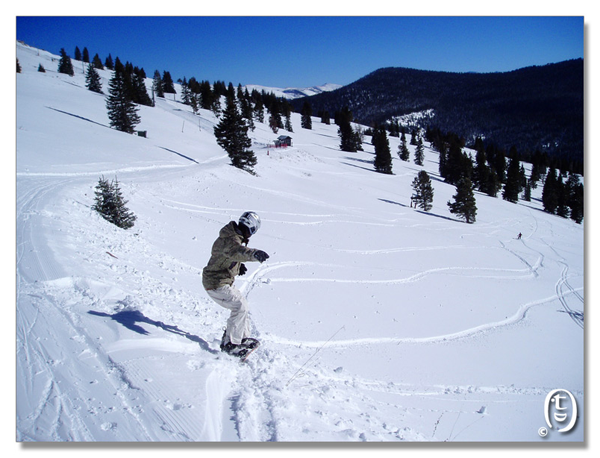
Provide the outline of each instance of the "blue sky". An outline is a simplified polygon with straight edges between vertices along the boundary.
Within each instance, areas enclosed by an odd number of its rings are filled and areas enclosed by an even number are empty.
[[[62,47],[72,58],[76,45],[82,50],[86,46],[92,58],[96,52],[104,60],[108,54],[143,68],[150,77],[156,70],[169,71],[174,79],[193,76],[200,80],[231,82],[235,85],[257,84],[274,87],[307,87],[327,83],[348,84],[381,67],[407,67],[416,69],[455,72],[503,72],[533,65],[539,65],[584,57],[584,20],[582,16],[562,17],[470,17],[355,17],[117,17],[22,17],[16,16],[16,38],[28,44],[58,54]]]

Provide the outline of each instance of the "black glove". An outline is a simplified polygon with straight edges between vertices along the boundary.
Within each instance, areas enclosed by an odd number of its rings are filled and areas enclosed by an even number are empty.
[[[261,263],[265,261],[269,258],[269,256],[266,252],[259,250],[258,250],[254,253],[254,257]]]
[[[247,269],[245,265],[244,264],[240,264],[239,273],[238,275],[244,275],[247,271]]]

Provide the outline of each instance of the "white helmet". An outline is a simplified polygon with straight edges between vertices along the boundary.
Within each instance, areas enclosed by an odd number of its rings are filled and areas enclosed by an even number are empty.
[[[249,211],[244,213],[239,220],[239,224],[244,225],[249,231],[251,236],[257,232],[261,225],[261,221],[259,216],[257,213]]]

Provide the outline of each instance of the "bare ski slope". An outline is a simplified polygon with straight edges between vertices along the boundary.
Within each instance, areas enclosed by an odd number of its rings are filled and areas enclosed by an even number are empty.
[[[540,188],[532,202],[509,203],[477,193],[477,222],[469,226],[455,219],[446,206],[456,190],[438,178],[437,153],[426,147],[424,168],[431,175],[435,192],[433,209],[427,214],[409,207],[411,183],[421,167],[397,159],[398,138],[391,138],[394,176],[374,173],[372,145],[357,154],[340,152],[336,126],[324,126],[315,117],[312,131],[301,129],[299,115],[292,114],[293,129],[294,147],[279,151],[267,146],[277,137],[260,122],[251,136],[258,161],[256,177],[233,168],[213,137],[214,114],[204,111],[198,117],[171,95],[152,108],[139,106],[140,129],[149,131],[146,139],[109,129],[104,97],[86,90],[81,64],[75,62],[75,77],[56,74],[57,57],[17,43],[17,56],[24,72],[17,75],[16,330],[16,419],[18,441],[527,441],[583,441],[584,423],[584,226],[541,212]],[[220,228],[246,210],[258,211],[264,224],[249,244],[271,254],[266,264],[248,264],[249,272],[236,282],[250,302],[253,330],[263,344],[244,366],[217,351],[227,313],[211,301],[201,287],[201,273]],[[110,225],[91,210],[96,182],[100,176],[118,178],[129,207],[139,219],[127,232]],[[562,435],[553,430],[544,440],[539,436],[546,393],[557,388],[567,389],[578,399],[580,417],[575,431]],[[105,92],[111,73],[101,70]],[[36,72],[41,62],[47,73]]]

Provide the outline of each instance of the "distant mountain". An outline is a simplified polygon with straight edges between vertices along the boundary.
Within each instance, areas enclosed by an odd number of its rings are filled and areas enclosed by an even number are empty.
[[[420,126],[438,128],[444,132],[453,132],[462,136],[468,141],[480,136],[486,141],[507,149],[514,145],[521,152],[538,150],[583,161],[584,91],[584,67],[583,58],[549,65],[528,67],[510,72],[496,73],[457,73],[426,71],[404,68],[383,68],[337,90],[291,101],[295,109],[300,110],[305,100],[309,101],[315,114],[327,109],[333,118],[335,111],[347,106],[352,111],[355,121],[364,124],[382,123],[412,113],[427,112],[428,116],[416,117]]]
[[[257,85],[250,85],[244,86],[251,92],[254,88],[260,92],[263,90],[267,93],[272,93],[276,96],[292,100],[298,98],[316,95],[325,92],[329,92],[340,88],[343,86],[336,84],[328,83],[323,85],[306,88],[284,88],[286,89],[269,87]]]

